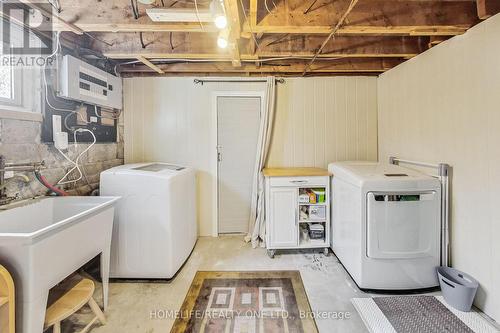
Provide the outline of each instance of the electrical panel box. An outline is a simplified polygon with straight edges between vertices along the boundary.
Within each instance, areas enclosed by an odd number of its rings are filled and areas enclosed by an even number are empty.
[[[62,59],[59,69],[58,97],[74,100],[107,108],[122,109],[122,82],[121,78],[115,76],[70,55],[65,55]]]

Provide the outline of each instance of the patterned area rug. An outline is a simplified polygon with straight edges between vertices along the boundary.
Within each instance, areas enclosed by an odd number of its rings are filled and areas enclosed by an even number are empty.
[[[442,296],[396,296],[392,297],[356,298],[351,300],[363,320],[369,331],[373,333],[439,333],[443,332],[462,333],[488,333],[499,332],[496,328],[477,312],[462,312],[457,310],[446,304]]]
[[[239,333],[290,332],[297,333],[304,332],[311,333],[318,332],[315,322],[311,315],[311,309],[303,285],[299,271],[212,272],[199,271],[195,276],[181,309],[180,315],[176,320],[171,332],[200,332],[209,333],[214,332]]]

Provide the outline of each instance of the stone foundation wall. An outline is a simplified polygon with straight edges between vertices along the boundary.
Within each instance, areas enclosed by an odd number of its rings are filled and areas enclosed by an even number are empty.
[[[0,155],[4,156],[7,162],[29,162],[45,160],[46,168],[40,172],[53,184],[57,183],[72,166],[54,147],[53,144],[47,144],[41,143],[41,123],[36,121],[30,121],[0,118]],[[81,158],[80,163],[84,176],[80,181],[65,185],[64,189],[75,195],[86,195],[99,186],[99,176],[102,171],[117,165],[122,165],[124,160],[123,141],[123,122],[120,121],[118,127],[118,143],[97,143]],[[38,182],[32,173],[25,173],[31,181],[27,184],[17,179],[7,185],[7,195],[22,198],[28,198],[45,194],[48,190]],[[67,155],[74,160],[89,144],[77,144],[77,149],[71,144]],[[78,174],[75,170],[68,179],[75,179]]]

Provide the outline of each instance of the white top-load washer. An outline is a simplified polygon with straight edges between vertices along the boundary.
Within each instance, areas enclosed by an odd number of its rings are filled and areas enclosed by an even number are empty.
[[[116,206],[111,249],[110,277],[117,278],[142,278],[169,279],[173,277],[191,253],[197,239],[195,171],[190,168],[164,163],[141,163],[117,166],[102,172],[100,180],[100,194],[106,196],[121,196],[122,198]]]
[[[441,214],[441,185],[438,179],[400,166],[370,162],[340,162],[330,164],[328,168],[332,175],[332,228],[331,247],[334,252],[356,283],[362,289],[385,290],[405,290],[430,288],[438,285],[436,267],[440,265]]]

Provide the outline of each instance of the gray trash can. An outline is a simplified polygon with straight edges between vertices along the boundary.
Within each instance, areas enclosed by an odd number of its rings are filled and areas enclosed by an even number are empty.
[[[441,266],[437,270],[439,282],[443,296],[446,302],[453,307],[458,310],[467,312],[471,309],[474,298],[479,285],[478,281],[469,275],[453,268]]]

